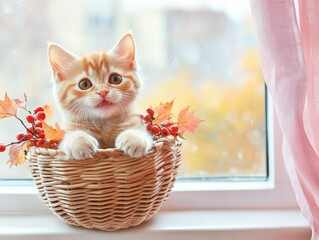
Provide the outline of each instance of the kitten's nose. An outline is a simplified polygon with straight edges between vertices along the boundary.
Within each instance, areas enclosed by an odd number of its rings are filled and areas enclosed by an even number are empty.
[[[110,91],[106,89],[98,92],[96,93],[98,94],[103,98],[107,97],[106,96],[109,92]]]

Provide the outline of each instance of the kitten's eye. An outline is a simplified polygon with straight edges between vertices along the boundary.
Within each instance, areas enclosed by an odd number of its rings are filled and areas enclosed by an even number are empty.
[[[111,84],[118,85],[122,82],[122,77],[118,74],[112,74],[109,79],[109,83]]]
[[[86,78],[85,78],[81,80],[78,85],[81,90],[86,90],[92,87],[92,84],[90,80]]]

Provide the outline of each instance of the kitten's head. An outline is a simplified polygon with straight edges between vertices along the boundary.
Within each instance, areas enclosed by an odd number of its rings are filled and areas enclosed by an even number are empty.
[[[137,95],[141,84],[136,69],[134,40],[132,34],[128,33],[122,37],[116,45],[108,52],[99,52],[91,53],[83,57],[79,57],[67,51],[55,44],[50,44],[48,49],[49,59],[53,71],[54,93],[56,99],[59,106],[67,116],[74,120],[82,120],[103,119],[115,116],[119,116],[129,110]]]

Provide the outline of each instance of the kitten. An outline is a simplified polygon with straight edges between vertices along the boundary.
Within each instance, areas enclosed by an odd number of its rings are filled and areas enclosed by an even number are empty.
[[[70,159],[81,159],[93,157],[98,148],[111,148],[115,147],[119,148],[131,157],[140,157],[146,154],[150,148],[152,143],[152,139],[150,135],[142,125],[139,115],[135,112],[134,107],[139,90],[141,86],[141,81],[138,75],[135,59],[135,46],[132,34],[128,33],[122,37],[116,45],[108,52],[94,52],[82,57],[79,57],[65,50],[61,47],[55,44],[49,44],[48,50],[49,60],[53,71],[54,95],[65,124],[64,128],[66,131],[64,138],[59,145],[59,149],[63,150]]]

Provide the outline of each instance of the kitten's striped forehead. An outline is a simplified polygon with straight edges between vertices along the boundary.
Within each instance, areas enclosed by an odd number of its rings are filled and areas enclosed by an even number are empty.
[[[100,79],[104,79],[105,75],[109,72],[110,72],[109,60],[107,54],[105,53],[92,53],[88,55],[84,57],[83,56],[82,62],[83,68],[85,72],[89,75],[95,75]]]

